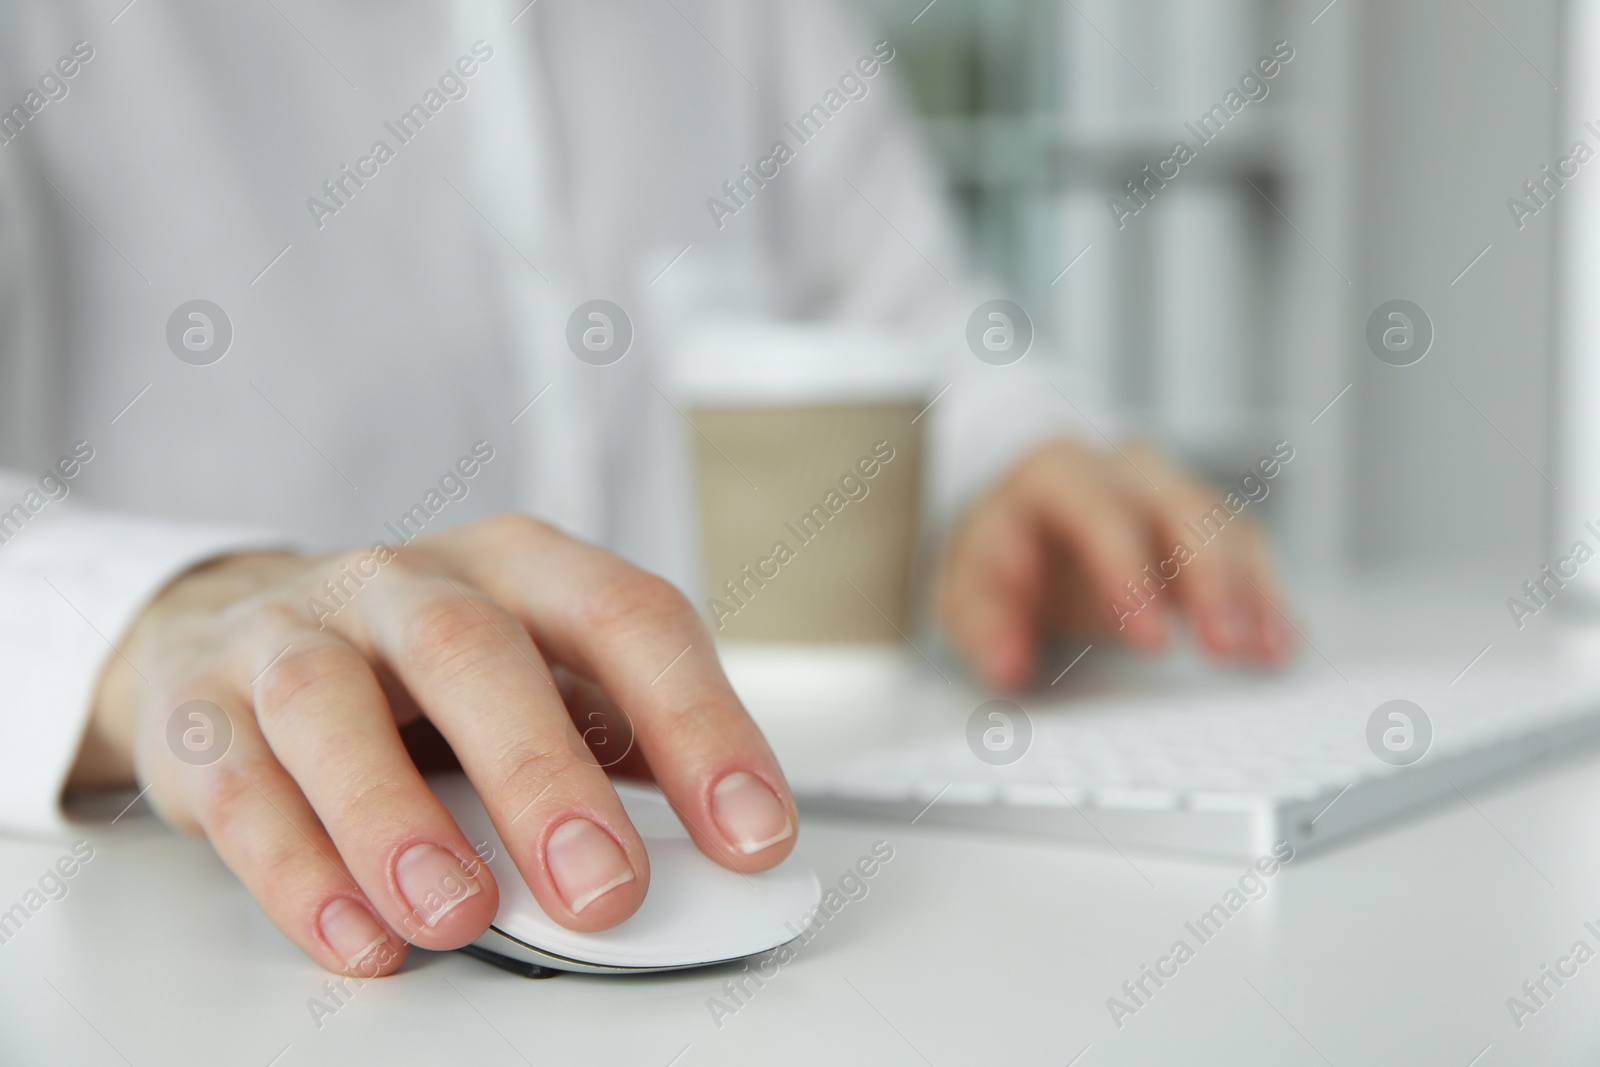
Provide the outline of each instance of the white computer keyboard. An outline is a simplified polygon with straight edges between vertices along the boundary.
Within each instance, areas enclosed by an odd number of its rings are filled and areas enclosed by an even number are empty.
[[[803,809],[1036,832],[1115,844],[1250,858],[1266,853],[1281,839],[1304,852],[1434,801],[1459,798],[1457,791],[1600,735],[1600,672],[1543,665],[1494,669],[1483,666],[1453,685],[1445,667],[1367,673],[1342,681],[1238,683],[1195,694],[1039,704],[1018,700],[1027,720],[1006,722],[1004,705],[974,713],[979,725],[953,723],[944,735],[847,761],[794,783]],[[1369,723],[1379,706],[1400,698],[1422,709],[1423,722],[1397,704],[1404,720],[1383,713],[1369,740]],[[1412,759],[1430,727],[1425,753],[1407,765],[1386,761]]]

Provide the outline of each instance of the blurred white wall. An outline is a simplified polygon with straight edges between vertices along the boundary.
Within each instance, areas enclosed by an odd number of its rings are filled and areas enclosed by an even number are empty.
[[[1354,373],[1352,551],[1360,562],[1386,566],[1422,561],[1488,567],[1510,579],[1507,595],[1546,560],[1546,528],[1551,492],[1543,477],[1558,478],[1551,432],[1555,239],[1563,216],[1560,199],[1518,231],[1505,202],[1583,130],[1558,130],[1559,0],[1339,0],[1356,19],[1353,39],[1356,236],[1355,300],[1350,349]],[[1427,310],[1437,330],[1434,350],[1413,368],[1383,366],[1365,351],[1360,335],[1368,310],[1391,298],[1410,298]],[[1487,245],[1490,251],[1458,281],[1454,280]],[[1579,178],[1600,182],[1600,166]]]

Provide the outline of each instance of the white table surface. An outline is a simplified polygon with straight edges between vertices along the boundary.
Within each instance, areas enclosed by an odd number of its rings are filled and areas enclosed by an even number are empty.
[[[896,858],[808,946],[719,1028],[707,1005],[738,967],[648,977],[524,980],[458,955],[415,954],[399,977],[363,984],[320,1027],[307,1004],[329,979],[274,930],[205,844],[171,835],[137,808],[113,827],[88,830],[96,857],[0,951],[0,1065],[588,1064],[693,1067],[700,1064],[1127,1064],[1416,1065],[1591,1064],[1600,1059],[1600,959],[1589,961],[1519,1031],[1505,1001],[1581,938],[1600,946],[1583,922],[1600,919],[1600,753],[1593,750],[1469,794],[1472,802],[1437,807],[1394,828],[1290,865],[1119,1029],[1105,1002],[1173,943],[1242,874],[1243,866],[918,826],[807,819],[800,847],[828,884],[880,839],[892,843]],[[1457,611],[1441,596],[1429,601],[1431,651],[1467,661],[1488,640],[1501,656],[1516,651],[1502,619]],[[0,910],[11,906],[66,849],[66,843],[0,841]],[[1343,642],[1313,627],[1318,648],[1335,660],[1370,650],[1371,627],[1354,625]],[[793,718],[772,723],[780,750],[806,760]]]

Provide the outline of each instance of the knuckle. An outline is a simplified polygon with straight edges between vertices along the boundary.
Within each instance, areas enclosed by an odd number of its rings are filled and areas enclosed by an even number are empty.
[[[535,798],[557,781],[570,776],[576,771],[587,766],[579,761],[575,752],[567,746],[541,747],[531,741],[525,741],[508,747],[500,758],[501,768],[498,777],[498,795],[515,798]]]
[[[426,574],[438,573],[439,568],[438,561],[430,552],[414,545],[399,545],[388,548],[387,563],[383,564],[385,573],[396,577],[413,579]]]
[[[361,568],[370,564],[373,557],[373,552],[371,548],[345,549],[328,559],[319,569],[328,573],[357,572]]]
[[[678,624],[693,611],[686,599],[672,584],[657,576],[629,568],[602,581],[585,600],[582,611],[583,621],[597,631],[604,632]]]
[[[407,622],[402,639],[403,654],[422,670],[451,676],[470,671],[499,655],[502,644],[516,637],[521,625],[492,603],[472,601],[463,596],[441,597],[419,608]]]
[[[1105,464],[1101,458],[1075,442],[1060,441],[1039,449],[1014,468],[1007,480],[1013,492],[1028,500],[1037,501],[1055,499],[1066,495],[1100,494],[1105,483]]]
[[[652,729],[659,730],[688,746],[713,745],[727,740],[728,729],[725,723],[745,718],[748,714],[736,697],[725,698],[713,692],[689,701],[670,701],[652,711],[650,717]]]
[[[309,616],[307,604],[284,597],[248,600],[236,606],[237,611],[229,616],[230,621],[238,624],[237,630],[248,644],[255,648],[279,647],[287,640],[286,636],[304,630]]]
[[[1034,464],[1043,463],[1060,462],[1064,460],[1074,460],[1083,456],[1087,450],[1080,442],[1070,437],[1055,437],[1043,443],[1027,454],[1026,461]]]
[[[1221,506],[1221,498],[1214,493],[1202,487],[1190,485],[1177,486],[1164,512],[1171,522],[1186,521],[1209,513],[1213,507]]]
[[[250,885],[254,896],[268,906],[302,897],[330,875],[326,856],[312,854],[320,851],[284,816],[282,800],[270,799],[282,771],[270,756],[262,755],[220,762],[203,783],[195,818],[204,834],[229,857],[229,862]]]
[[[365,662],[348,646],[331,643],[320,643],[297,649],[293,646],[266,669],[256,683],[255,691],[258,716],[266,727],[283,724],[305,706],[305,698],[318,688]]]
[[[1192,528],[1210,514],[1211,498],[1198,495],[1181,494],[1172,501],[1164,504],[1152,517],[1163,540],[1192,540],[1195,535]]]
[[[531,516],[518,512],[506,512],[481,521],[480,526],[487,536],[496,543],[514,550],[526,547],[535,541],[547,537],[552,528],[545,523]]]
[[[262,788],[273,774],[270,757],[251,756],[225,759],[212,767],[200,782],[195,814],[197,821],[208,837],[213,839],[230,836],[230,831],[249,824],[251,812],[261,804]]]
[[[1037,493],[1047,488],[1056,481],[1060,470],[1072,461],[1072,455],[1061,446],[1047,446],[1030,454],[1013,468],[1006,480],[1011,489],[1026,494]]]
[[[351,783],[334,802],[337,809],[335,820],[339,825],[354,826],[375,826],[387,821],[396,812],[407,810],[410,791],[407,784],[392,776],[371,775],[364,780]]]
[[[403,546],[397,550],[381,543],[370,546],[347,550],[330,561],[326,568],[326,576],[334,581],[343,595],[348,596],[360,591],[366,584],[379,578],[402,558],[412,565],[420,564],[420,551]]]
[[[1195,493],[1188,498],[1184,506],[1187,521],[1198,523],[1209,522],[1218,527],[1219,531],[1235,524],[1236,516],[1228,508],[1222,495],[1207,491]]]

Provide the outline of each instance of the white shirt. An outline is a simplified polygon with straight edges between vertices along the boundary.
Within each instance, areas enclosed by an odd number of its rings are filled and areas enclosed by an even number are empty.
[[[0,829],[28,832],[60,828],[59,795],[82,735],[98,675],[141,606],[180,571],[216,554],[278,542],[318,550],[374,542],[480,440],[496,454],[431,530],[516,508],[544,516],[692,589],[695,579],[684,425],[658,392],[674,332],[699,316],[728,314],[860,324],[910,337],[927,356],[930,382],[954,384],[930,413],[936,510],[942,514],[1072,413],[1039,379],[1041,358],[994,368],[966,350],[967,317],[996,291],[972,283],[900,90],[898,52],[863,76],[880,38],[825,0],[590,0],[586,4],[340,0],[279,4],[139,3],[39,0],[0,9],[0,417],[0,743]],[[598,296],[626,308],[637,336],[625,360],[604,368],[578,361],[565,343],[572,309]],[[227,355],[204,367],[179,360],[166,342],[169,317],[196,298],[221,306],[234,333]],[[73,448],[93,456],[62,483],[40,479]],[[820,104],[828,121],[808,140],[794,122]],[[744,165],[776,173],[763,187],[744,178]],[[781,139],[794,158],[766,164]]]

